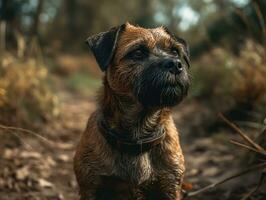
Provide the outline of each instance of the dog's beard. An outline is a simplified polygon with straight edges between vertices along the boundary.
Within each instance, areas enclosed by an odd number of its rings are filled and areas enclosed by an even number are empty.
[[[135,95],[141,104],[146,107],[152,107],[156,106],[161,107],[171,107],[176,105],[181,102],[183,98],[187,95],[188,88],[189,86],[189,82],[186,74],[180,77],[173,75],[159,69],[154,68],[149,70],[144,71],[135,81],[135,87],[134,89]]]

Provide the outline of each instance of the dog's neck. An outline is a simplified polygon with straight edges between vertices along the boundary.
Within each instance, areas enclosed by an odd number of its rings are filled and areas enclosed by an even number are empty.
[[[145,108],[140,104],[132,97],[125,95],[121,95],[114,92],[110,87],[108,83],[103,86],[99,100],[100,108],[102,109],[103,117],[109,127],[120,133],[131,134],[135,138],[136,138],[151,134],[156,134],[162,128],[163,124],[163,120],[167,119],[170,114],[170,110],[165,108]]]

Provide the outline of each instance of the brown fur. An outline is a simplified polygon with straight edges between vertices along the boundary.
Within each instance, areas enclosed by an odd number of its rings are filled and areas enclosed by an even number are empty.
[[[144,42],[148,45],[149,49],[153,50],[155,45],[160,45],[167,49],[173,41],[163,28],[151,29],[145,29],[127,24],[125,30],[119,39],[114,57],[103,79],[103,87],[100,91],[98,103],[98,108],[91,116],[87,123],[87,127],[82,136],[78,145],[74,160],[74,169],[80,189],[81,200],[116,199],[130,200],[139,199],[139,200],[150,199],[180,200],[181,185],[185,168],[183,155],[180,146],[178,133],[171,116],[171,110],[167,108],[145,110],[137,101],[132,93],[133,81],[140,71],[137,67],[128,67],[128,63],[122,59],[134,43]],[[125,155],[116,150],[112,149],[100,132],[97,122],[104,117],[110,126],[116,130],[123,133],[131,133],[136,137],[153,131],[158,126],[164,127],[166,136],[162,143],[146,153],[136,156]]]

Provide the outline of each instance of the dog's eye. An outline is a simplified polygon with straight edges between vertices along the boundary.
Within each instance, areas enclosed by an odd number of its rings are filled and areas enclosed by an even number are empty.
[[[130,59],[136,59],[138,60],[146,58],[148,55],[148,50],[144,48],[139,48],[137,49],[136,49],[130,52],[126,57]]]
[[[179,50],[177,48],[173,47],[172,49],[171,47],[171,54],[175,56],[179,55]]]
[[[138,49],[132,52],[132,56],[134,56],[136,58],[142,58],[144,54],[144,52],[140,49]]]

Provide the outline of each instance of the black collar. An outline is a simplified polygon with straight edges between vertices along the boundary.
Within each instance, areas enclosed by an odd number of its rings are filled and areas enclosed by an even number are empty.
[[[105,121],[106,120],[100,120],[98,124],[100,129],[100,131],[108,143],[112,147],[120,151],[121,152],[126,153],[132,155],[138,155],[146,152],[150,150],[161,143],[165,137],[165,132],[163,128],[160,130],[158,135],[155,135],[151,134],[150,136],[142,137],[137,139],[127,138],[128,134],[124,133],[125,134],[120,134],[111,129]]]

